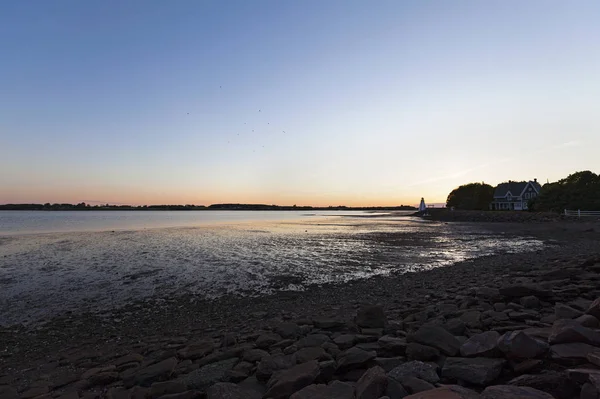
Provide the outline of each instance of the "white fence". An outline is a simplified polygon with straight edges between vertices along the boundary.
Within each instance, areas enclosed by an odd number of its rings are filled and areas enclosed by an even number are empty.
[[[566,216],[585,217],[600,217],[600,211],[591,211],[573,210],[569,210],[565,209],[564,211],[564,215]]]

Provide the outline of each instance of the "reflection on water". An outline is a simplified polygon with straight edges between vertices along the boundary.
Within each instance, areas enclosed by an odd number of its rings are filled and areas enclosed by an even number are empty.
[[[281,290],[302,290],[306,285],[345,281],[378,275],[416,271],[443,266],[466,259],[501,252],[529,251],[540,249],[543,242],[528,238],[505,237],[468,226],[433,223],[410,219],[376,218],[330,218],[302,222],[250,223],[218,227],[186,228],[0,237],[0,323],[5,324],[36,320],[67,311],[107,309],[139,298],[168,296],[178,293],[196,293],[206,297],[216,297],[227,293],[254,295]]]

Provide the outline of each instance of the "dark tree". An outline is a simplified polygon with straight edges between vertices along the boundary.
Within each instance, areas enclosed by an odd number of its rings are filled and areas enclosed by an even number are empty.
[[[542,188],[539,196],[529,202],[529,209],[536,211],[546,211],[561,212],[565,209],[574,210],[600,210],[600,175],[597,175],[590,171],[583,171],[574,173],[565,178],[553,183],[545,184]]]
[[[484,183],[472,183],[463,185],[453,190],[447,197],[446,206],[462,210],[485,210],[489,209],[489,204],[493,199],[494,187]]]

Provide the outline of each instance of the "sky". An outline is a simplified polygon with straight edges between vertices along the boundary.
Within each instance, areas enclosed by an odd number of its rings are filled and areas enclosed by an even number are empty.
[[[261,203],[287,205],[386,205],[417,204],[422,196],[429,202],[444,202],[449,192],[460,184],[483,181],[494,185],[507,180],[555,181],[579,170],[600,171],[600,5],[599,1],[517,0],[374,0],[218,0],[96,0],[8,0],[0,5],[0,203],[86,202],[91,203],[162,204]]]

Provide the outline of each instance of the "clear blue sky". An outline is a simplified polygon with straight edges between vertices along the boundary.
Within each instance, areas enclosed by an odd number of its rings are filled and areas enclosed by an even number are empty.
[[[510,179],[556,180],[578,170],[600,171],[600,2],[547,0],[457,1],[244,0],[226,1],[142,0],[74,1],[1,1],[0,5],[0,202],[214,203],[227,202],[333,205],[389,205],[417,203],[422,195],[430,202],[443,202],[451,188],[473,180],[494,184]]]

